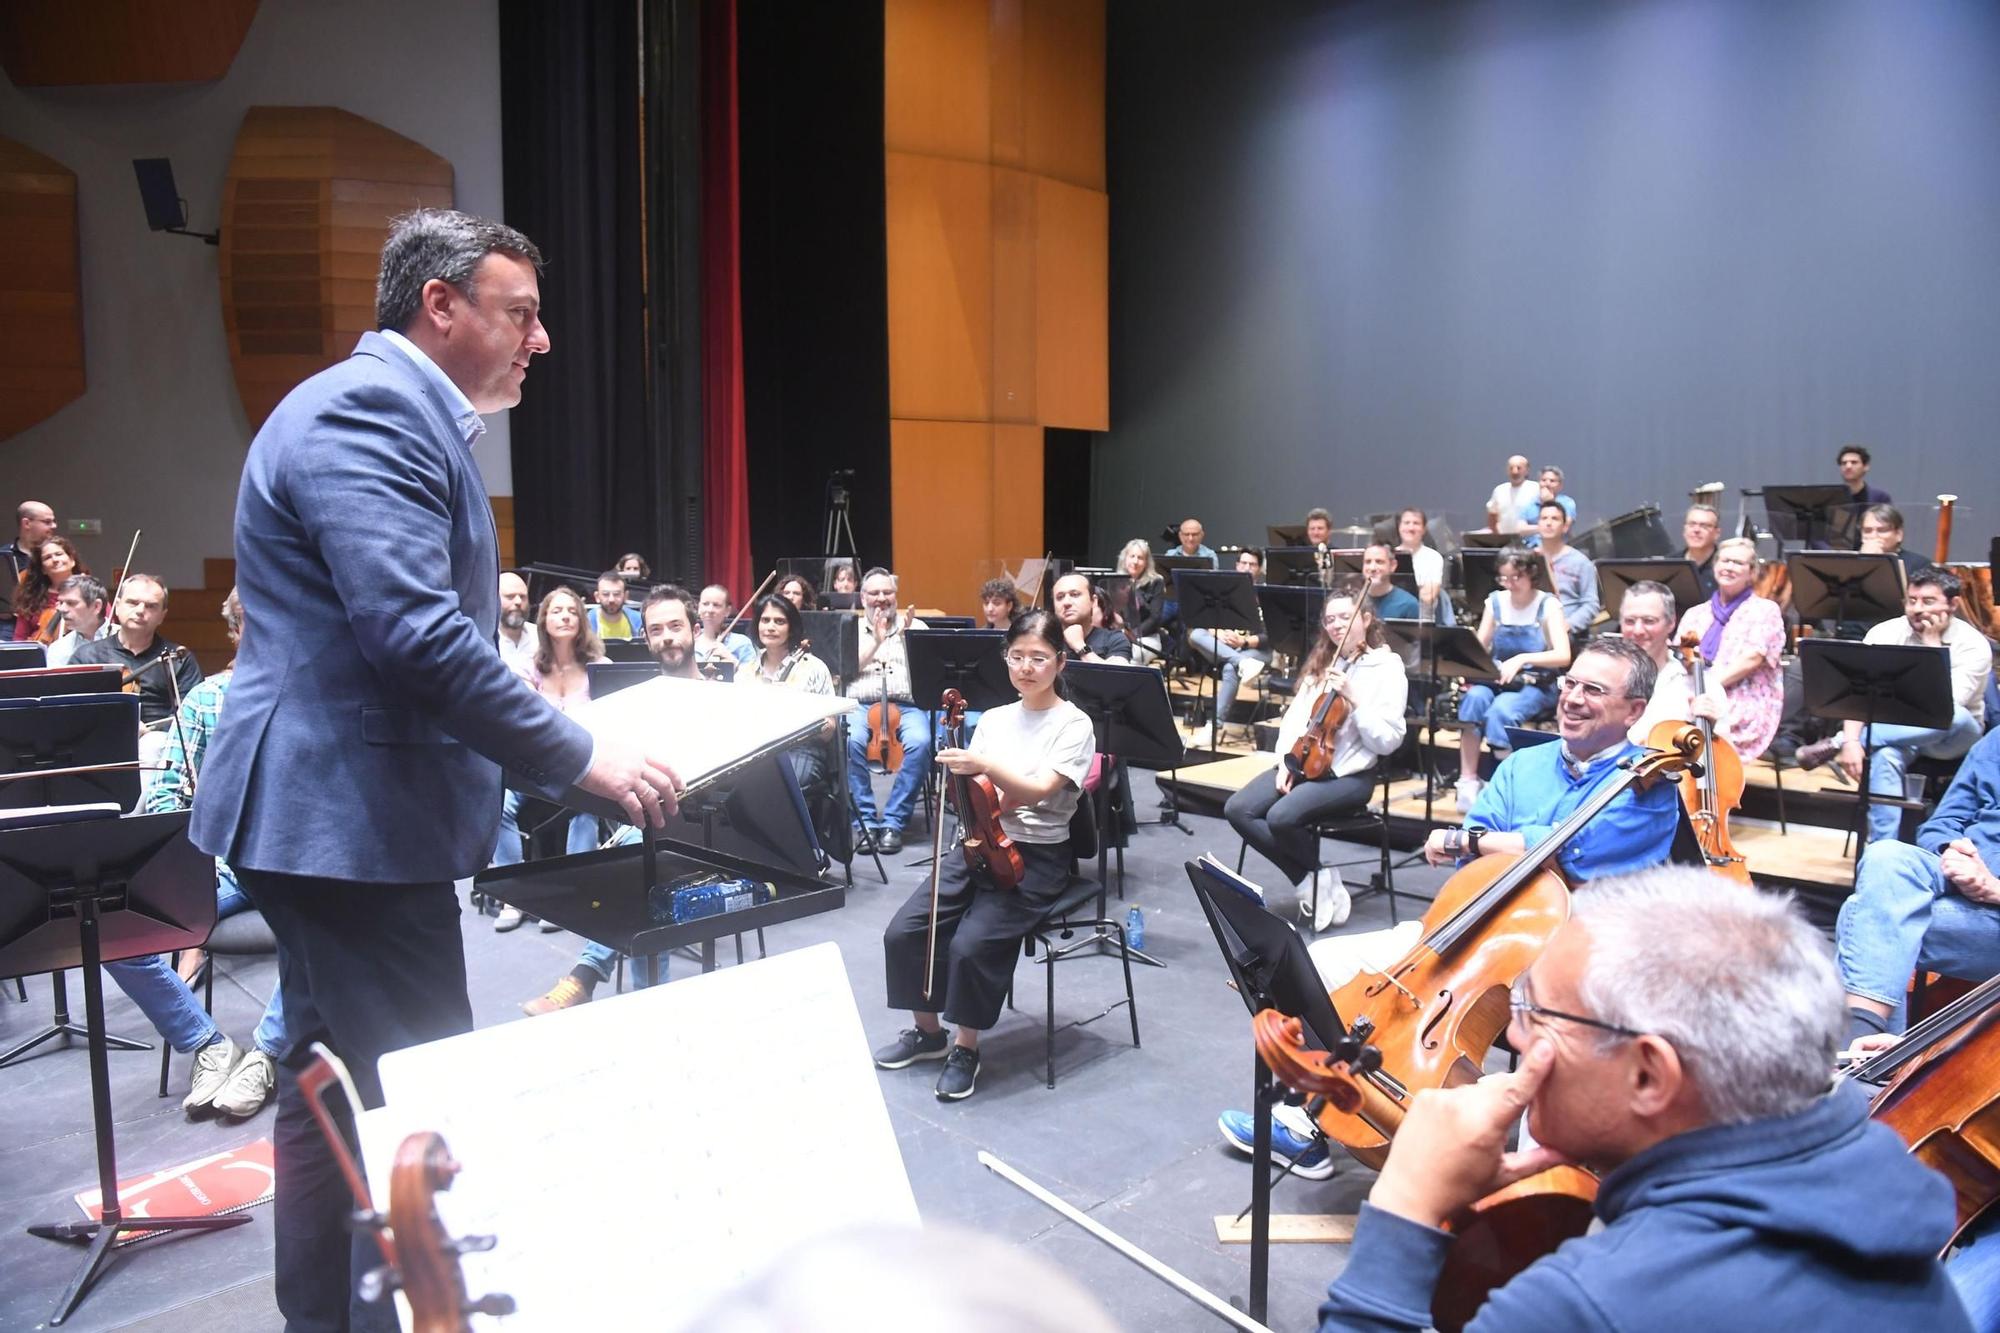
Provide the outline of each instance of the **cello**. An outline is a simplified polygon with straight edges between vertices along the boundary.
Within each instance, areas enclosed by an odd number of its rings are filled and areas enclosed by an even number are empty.
[[[1748,885],[1752,882],[1746,861],[1733,846],[1727,826],[1728,813],[1740,807],[1746,783],[1740,755],[1726,738],[1716,735],[1711,719],[1701,718],[1694,721],[1702,735],[1703,761],[1680,777],[1680,793],[1705,862],[1710,869]],[[1691,632],[1682,636],[1676,651],[1689,675],[1694,697],[1705,694],[1705,667],[1699,652],[1699,637]],[[1670,718],[1655,725],[1646,742],[1655,749],[1671,747],[1675,732],[1688,724]]]
[[[1003,891],[1017,890],[1025,875],[1025,863],[1020,852],[1000,823],[1001,799],[995,784],[983,775],[956,775],[945,769],[945,805],[959,814],[959,848],[972,875]],[[940,882],[943,860],[944,819],[934,820],[934,846],[929,923],[926,956],[925,994],[933,993]],[[963,748],[966,700],[956,688],[949,688],[943,694],[945,748]]]
[[[1422,1090],[1474,1082],[1481,1076],[1487,1054],[1510,1022],[1510,987],[1529,968],[1568,916],[1570,886],[1556,865],[1561,849],[1628,787],[1647,788],[1685,772],[1702,758],[1702,732],[1682,723],[1668,747],[1635,754],[1541,843],[1516,857],[1484,856],[1455,871],[1424,915],[1421,937],[1402,957],[1382,970],[1366,968],[1328,997],[1354,1036],[1375,1049],[1377,1057],[1350,1065],[1305,1048],[1300,1022],[1266,1009],[1253,1023],[1257,1052],[1281,1083],[1316,1097],[1314,1117],[1326,1136],[1364,1164],[1379,1168],[1413,1098]],[[1453,1246],[1460,1265],[1441,1278],[1433,1314],[1442,1329],[1459,1327],[1493,1287],[1559,1240],[1587,1226],[1596,1182],[1585,1173],[1561,1167],[1527,1178],[1483,1200],[1453,1225],[1465,1244]]]
[[[2000,976],[1986,981],[1910,1029],[1899,1043],[1848,1069],[1847,1076],[1872,1088],[1870,1115],[1896,1131],[1919,1160],[1944,1176],[1954,1188],[1957,1226],[1946,1251],[2000,1199],[2000,1071]]]

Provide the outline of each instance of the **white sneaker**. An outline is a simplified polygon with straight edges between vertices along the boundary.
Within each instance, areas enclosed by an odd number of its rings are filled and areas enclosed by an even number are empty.
[[[247,1118],[255,1115],[271,1096],[275,1082],[275,1065],[269,1054],[253,1049],[244,1058],[213,1098],[212,1107],[221,1114],[237,1118]]]
[[[1315,931],[1324,932],[1344,924],[1349,919],[1352,903],[1337,867],[1325,867],[1316,871],[1308,883],[1307,896],[1301,898],[1300,905],[1301,915],[1310,918]]]
[[[1238,690],[1249,687],[1263,672],[1266,665],[1262,660],[1254,658],[1240,658],[1238,668]]]
[[[227,1082],[239,1059],[241,1053],[231,1039],[222,1036],[197,1052],[194,1060],[191,1091],[183,1101],[184,1112],[195,1112],[208,1107]]]
[[[1485,783],[1478,779],[1460,778],[1455,785],[1455,805],[1457,810],[1463,813],[1471,810]]]
[[[519,908],[512,906],[504,906],[494,920],[493,929],[496,933],[506,933],[519,927],[523,922],[523,914]]]

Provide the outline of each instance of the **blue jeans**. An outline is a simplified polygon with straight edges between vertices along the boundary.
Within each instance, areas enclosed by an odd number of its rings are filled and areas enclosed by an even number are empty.
[[[1874,751],[1869,762],[1869,788],[1872,795],[1901,799],[1905,794],[1904,778],[1912,755],[1936,759],[1951,759],[1963,756],[1982,735],[1981,725],[1962,706],[1958,706],[1949,725],[1941,729],[1882,724],[1867,729],[1867,745]],[[1902,813],[1901,807],[1870,805],[1870,841],[1885,842],[1898,838]]]
[[[2000,1219],[1989,1214],[1987,1218],[1977,1221],[1945,1268],[1975,1329],[2000,1328]]]
[[[596,973],[601,981],[611,981],[620,953],[609,946],[589,939],[579,954],[578,964],[589,968]],[[622,846],[638,843],[639,833],[635,826],[620,824],[611,839],[611,846]],[[660,981],[665,982],[667,974],[667,959],[662,955],[658,967]],[[633,985],[642,985],[643,969],[635,967],[633,973]],[[573,825],[589,820],[594,824],[594,817],[578,815]]]
[[[866,754],[868,737],[866,717],[867,705],[856,700],[845,717],[849,787],[858,820],[869,829],[893,829],[900,832],[908,822],[929,767],[931,735],[928,715],[911,705],[901,703],[898,733],[904,748],[904,761],[897,771],[885,808],[878,819]]]
[[[253,1038],[256,1048],[277,1059],[286,1048],[286,1035],[279,982],[274,978],[272,991]],[[234,872],[226,863],[217,859],[217,921],[239,912],[255,906],[241,888]]]
[[[1919,968],[1970,980],[1982,980],[2000,971],[2000,908],[1977,903],[1959,894],[1945,879],[1937,856],[1905,842],[1886,841],[1869,844],[1857,869],[1854,892],[1841,906],[1836,933],[1837,957],[1843,983],[1848,993],[1898,1007],[1892,1026],[1899,1031],[1903,1025],[1902,1005],[1911,976]]]
[[[503,866],[520,864],[523,860],[521,840],[518,823],[518,812],[522,798],[521,793],[511,788],[504,788],[500,824],[495,849],[489,862],[489,866]]]
[[[1555,693],[1552,688],[1530,684],[1496,692],[1490,684],[1480,683],[1469,687],[1462,699],[1458,716],[1461,722],[1480,725],[1488,746],[1497,752],[1511,747],[1505,730],[1510,726],[1521,727],[1531,721],[1553,715],[1556,703]]]
[[[1259,661],[1268,666],[1272,654],[1261,648],[1232,648],[1219,642],[1216,632],[1208,629],[1197,629],[1189,632],[1189,644],[1202,656],[1222,663],[1223,669],[1216,695],[1216,716],[1221,724],[1228,724],[1240,687],[1241,662],[1246,659]]]
[[[154,955],[103,965],[106,972],[176,1052],[189,1053],[210,1045],[222,1032],[171,964],[168,955]],[[276,982],[253,1039],[257,1049],[276,1059],[284,1049],[285,1033],[280,995]],[[217,861],[217,920],[252,907],[226,862]]]

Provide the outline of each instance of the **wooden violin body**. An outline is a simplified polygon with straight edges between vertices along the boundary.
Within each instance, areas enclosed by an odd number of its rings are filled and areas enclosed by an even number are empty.
[[[867,761],[891,773],[900,769],[905,755],[905,748],[900,738],[901,708],[884,697],[868,708],[866,718],[869,735],[866,750]]]
[[[1336,738],[1351,709],[1349,701],[1335,690],[1326,689],[1316,705],[1307,729],[1288,753],[1286,763],[1294,774],[1309,781],[1315,781],[1328,775],[1333,768]]]
[[[1726,738],[1716,734],[1713,723],[1704,717],[1695,723],[1702,735],[1702,764],[1683,773],[1679,781],[1680,796],[1708,868],[1747,885],[1752,883],[1746,860],[1735,850],[1728,828],[1728,814],[1741,806],[1745,785],[1744,771],[1740,754]],[[1706,693],[1705,666],[1699,652],[1699,637],[1691,633],[1683,636],[1676,649],[1689,676],[1693,697]],[[1671,719],[1656,724],[1646,742],[1653,748],[1668,748],[1686,723]]]
[[[1020,852],[1000,822],[1002,804],[998,788],[984,775],[957,775],[946,772],[946,804],[957,812],[961,829],[960,849],[970,871],[998,890],[1017,890],[1025,877],[1025,864]],[[967,706],[963,695],[955,689],[947,689],[942,697],[945,715],[945,732],[948,745],[956,749],[964,747],[963,722]]]

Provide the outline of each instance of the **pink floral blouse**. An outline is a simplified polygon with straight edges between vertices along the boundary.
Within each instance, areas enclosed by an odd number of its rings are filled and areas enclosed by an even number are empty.
[[[1782,715],[1783,693],[1780,662],[1784,646],[1784,622],[1781,608],[1772,600],[1752,594],[1724,626],[1716,662],[1727,665],[1754,651],[1763,657],[1765,663],[1729,688],[1720,731],[1745,761],[1760,757],[1774,737]],[[1679,624],[1679,635],[1704,634],[1715,619],[1709,603],[1704,602],[1686,611]]]

